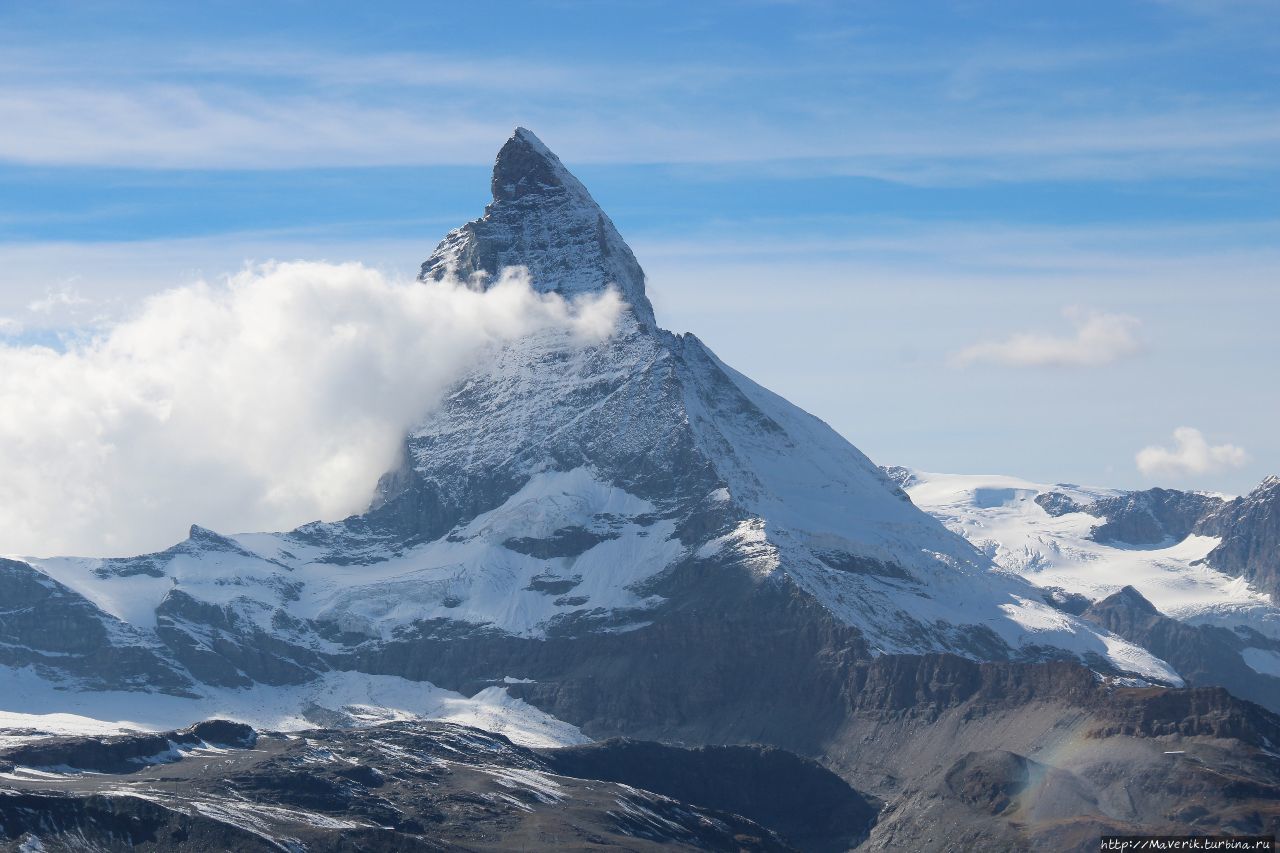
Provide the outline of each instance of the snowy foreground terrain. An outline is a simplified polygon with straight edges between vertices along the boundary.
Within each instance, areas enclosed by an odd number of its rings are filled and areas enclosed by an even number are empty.
[[[587,847],[606,837],[716,849],[1024,849],[1052,838],[1057,849],[1095,849],[1099,833],[1208,826],[1247,833],[1280,826],[1280,627],[1271,598],[1280,579],[1280,479],[1241,499],[1157,490],[1129,493],[879,468],[829,426],[724,364],[699,339],[659,328],[635,257],[589,193],[533,134],[519,128],[498,154],[485,216],[450,232],[421,269],[422,286],[453,276],[483,284],[520,265],[536,289],[572,297],[615,289],[628,305],[607,340],[585,343],[566,330],[541,329],[480,359],[406,438],[401,466],[385,474],[366,513],[283,532],[232,534],[193,526],[187,539],[161,552],[125,558],[0,558],[0,777],[0,826],[11,841],[64,844],[88,831],[145,840],[165,831],[192,849],[221,849],[251,818],[261,849],[330,849],[338,832],[360,830],[371,849],[558,848],[562,831]],[[776,806],[783,764],[801,800],[831,804],[829,824]],[[149,830],[103,821],[98,796],[123,797]],[[604,800],[582,778],[635,786]],[[476,812],[475,785],[502,814]],[[227,774],[201,761],[225,747]],[[31,821],[60,802],[57,822]],[[450,796],[419,795],[425,779]]]
[[[28,742],[43,735],[102,735],[136,731],[160,731],[179,728],[199,719],[219,718],[240,721],[260,729],[294,731],[315,727],[317,720],[303,716],[304,710],[329,706],[341,707],[354,725],[370,725],[399,720],[429,719],[469,726],[503,735],[518,744],[537,747],[571,745],[590,741],[576,727],[557,720],[512,697],[501,687],[489,687],[470,697],[404,678],[353,673],[329,673],[313,682],[295,687],[262,686],[240,689],[207,690],[197,697],[154,695],[141,702],[136,693],[110,691],[69,695],[51,688],[48,682],[30,675],[16,674],[7,681],[10,699],[4,703],[10,710],[0,712],[0,747]],[[46,713],[48,707],[66,708],[64,712]]]

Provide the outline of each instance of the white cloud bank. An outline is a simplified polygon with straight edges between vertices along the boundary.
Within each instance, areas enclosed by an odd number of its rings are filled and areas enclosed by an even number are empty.
[[[122,555],[156,549],[180,540],[191,522],[230,532],[251,529],[284,529],[318,518],[337,518],[364,508],[381,473],[394,464],[406,431],[429,411],[449,385],[496,344],[542,329],[563,329],[572,341],[598,340],[610,334],[622,305],[615,292],[575,303],[532,291],[522,270],[509,271],[483,293],[454,281],[437,284],[397,281],[363,265],[297,262],[254,267],[217,286],[202,282],[151,296],[134,316],[67,350],[0,344],[0,553]]]
[[[1172,449],[1154,445],[1143,448],[1135,456],[1136,464],[1141,473],[1147,476],[1180,476],[1212,473],[1228,468],[1240,468],[1247,462],[1248,456],[1244,449],[1232,444],[1210,445],[1198,429],[1182,426],[1173,431],[1175,445]]]
[[[1015,334],[1004,340],[977,343],[955,353],[951,359],[953,365],[964,366],[980,363],[988,363],[1019,367],[1096,367],[1108,365],[1140,351],[1143,346],[1138,336],[1141,321],[1131,316],[1068,308],[1063,314],[1075,327],[1073,335],[1064,337],[1040,332],[1024,332]]]

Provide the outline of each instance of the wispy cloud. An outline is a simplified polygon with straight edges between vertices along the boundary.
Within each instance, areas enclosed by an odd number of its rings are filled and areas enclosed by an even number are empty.
[[[1011,116],[931,116],[928,121],[882,106],[854,115],[815,116],[773,124],[751,115],[730,115],[695,98],[682,103],[646,97],[624,104],[605,90],[583,100],[584,108],[569,118],[554,101],[512,93],[468,103],[444,94],[413,99],[413,108],[384,96],[299,92],[265,95],[253,89],[146,83],[116,87],[62,84],[0,87],[0,124],[24,130],[0,138],[0,160],[27,164],[121,166],[135,168],[279,168],[480,163],[489,159],[491,147],[518,123],[533,124],[567,156],[579,162],[747,163],[794,162],[810,172],[863,175],[921,185],[1040,179],[1140,179],[1163,175],[1212,174],[1266,166],[1280,138],[1280,122],[1261,108],[1207,106],[1167,112],[1027,121]]]
[[[1174,444],[1172,448],[1154,445],[1143,448],[1135,456],[1135,462],[1140,472],[1146,476],[1180,476],[1208,474],[1231,468],[1242,468],[1249,459],[1244,449],[1233,444],[1210,445],[1199,429],[1183,426],[1173,430]]]
[[[72,308],[89,304],[90,300],[68,286],[64,286],[57,289],[49,288],[43,297],[30,302],[27,307],[29,312],[36,314],[50,315],[59,309]]]
[[[0,161],[46,165],[93,165],[141,168],[273,168],[480,163],[511,125],[529,124],[575,162],[718,163],[792,163],[819,174],[854,174],[925,185],[1049,179],[1137,179],[1270,169],[1280,134],[1274,99],[1247,92],[1198,97],[1172,86],[1166,91],[1133,90],[1122,70],[1136,49],[1132,43],[1034,48],[1024,44],[906,49],[871,42],[839,56],[765,57],[751,65],[722,60],[644,62],[626,56],[610,62],[496,55],[481,58],[401,51],[374,53],[308,51],[289,44],[200,46],[50,51],[5,44],[0,87],[0,125],[22,129],[0,139]],[[1064,106],[1055,109],[1024,84],[1028,73],[1063,91]],[[1107,69],[1106,87],[1078,80]]]
[[[381,107],[303,94],[269,97],[250,91],[205,90],[197,87],[148,85],[114,89],[93,86],[7,87],[0,90],[0,125],[24,128],[22,133],[6,134],[0,142],[0,159],[29,164],[125,166],[135,168],[294,168],[302,166],[477,162],[476,150],[486,150],[511,129],[505,123],[460,116],[430,120],[401,107]]]
[[[967,347],[953,354],[951,362],[960,367],[981,363],[987,363],[1018,367],[1097,367],[1104,366],[1139,352],[1142,347],[1138,334],[1140,320],[1130,316],[1068,308],[1063,315],[1074,325],[1074,334],[1064,336],[1038,331],[1017,333],[1003,340],[982,342]]]

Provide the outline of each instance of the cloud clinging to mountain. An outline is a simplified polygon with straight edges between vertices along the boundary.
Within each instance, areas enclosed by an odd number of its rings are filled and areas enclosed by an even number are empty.
[[[201,282],[167,291],[147,300],[134,316],[66,349],[0,343],[0,553],[43,555],[54,553],[129,554],[173,544],[193,522],[225,531],[286,528],[318,518],[336,518],[364,509],[379,475],[394,464],[406,431],[427,413],[448,386],[500,342],[543,329],[562,329],[574,339],[599,339],[609,333],[622,303],[614,292],[575,304],[533,291],[521,271],[510,271],[486,292],[455,282],[432,284],[396,281],[363,265],[296,262],[251,268],[218,286]]]

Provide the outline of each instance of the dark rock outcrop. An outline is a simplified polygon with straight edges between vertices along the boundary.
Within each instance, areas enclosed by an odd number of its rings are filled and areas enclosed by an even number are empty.
[[[1118,543],[1141,546],[1180,541],[1195,530],[1203,517],[1219,508],[1223,503],[1221,498],[1192,492],[1154,488],[1096,501],[1084,510],[1106,520],[1094,528],[1092,535],[1096,541],[1108,544]]]
[[[580,527],[565,527],[557,530],[545,538],[527,537],[519,537],[506,540],[503,544],[511,550],[541,559],[578,556],[602,542],[617,538],[617,534],[608,531],[600,532]]]
[[[48,738],[0,750],[0,759],[10,764],[38,768],[68,768],[73,770],[115,774],[133,773],[151,765],[172,763],[181,759],[181,750],[211,746],[243,749],[253,747],[258,734],[248,725],[222,720],[212,720],[199,723],[189,728],[165,733],[147,733],[102,737],[62,737]]]
[[[1056,517],[1071,513],[1083,511],[1082,506],[1068,496],[1059,492],[1044,492],[1035,496],[1034,502],[1042,508],[1049,516]]]
[[[775,748],[752,746],[714,746],[686,749],[633,740],[615,739],[584,746],[542,751],[553,771],[563,775],[625,783],[683,801],[743,815],[770,829],[805,851],[842,851],[857,845],[867,834],[878,810],[837,776],[816,763]]]
[[[527,269],[535,289],[570,296],[601,291],[606,283],[616,286],[642,325],[654,329],[653,311],[644,289],[644,274],[630,249],[586,189],[535,135],[519,127],[498,152],[491,182],[493,200],[482,217],[446,235],[441,247],[421,268],[420,279],[439,279],[451,273],[465,280],[477,276],[493,277],[506,267],[521,266]]]
[[[185,694],[193,682],[166,658],[160,645],[150,637],[100,610],[84,597],[23,562],[0,558],[0,665],[12,667],[33,667],[58,679],[76,679],[87,688],[137,690]]]
[[[321,656],[312,650],[289,641],[287,632],[270,633],[244,617],[233,607],[202,602],[176,588],[167,593],[156,610],[156,634],[184,667],[204,683],[230,687],[246,687],[255,683],[285,685],[305,683],[327,668]]]
[[[1140,546],[1150,546],[1179,541],[1196,530],[1203,519],[1223,506],[1222,498],[1201,493],[1157,488],[1142,491],[1129,492],[1083,504],[1060,492],[1044,492],[1033,499],[1048,514],[1055,517],[1074,512],[1083,512],[1101,519],[1101,523],[1094,527],[1091,535],[1094,540],[1106,544]]]
[[[167,743],[192,738],[196,732],[229,736],[237,742],[216,756],[176,754],[164,764],[133,760],[129,754],[145,748],[144,737],[68,739],[28,746],[20,758],[57,755],[96,772],[16,780],[0,793],[0,847],[50,849],[223,851],[304,849],[316,851],[564,850],[573,849],[788,851],[796,847],[766,827],[735,813],[572,772],[545,755],[515,746],[501,736],[448,724],[391,724],[366,729],[314,730],[299,738],[236,732],[226,723],[203,723],[185,731],[151,736]],[[730,774],[760,781],[765,797],[771,771],[780,768],[790,774],[778,780],[825,797],[827,803],[861,802],[842,782],[808,762],[766,750],[738,750],[729,761],[705,761],[682,750],[646,745],[663,751],[677,766],[701,766],[709,772],[702,784],[714,790],[717,781],[740,793],[742,805],[772,814],[772,804],[752,797],[752,788]],[[820,829],[809,836],[821,842],[814,850],[836,849]],[[826,822],[838,828],[841,820],[826,815]]]
[[[1064,612],[1079,616],[1086,612],[1093,600],[1081,594],[1072,592],[1056,587],[1044,587],[1043,600],[1052,606]]]
[[[1208,625],[1190,625],[1163,615],[1133,587],[1127,586],[1107,598],[1093,604],[1083,613],[1084,618],[1147,649],[1173,666],[1190,686],[1223,686],[1237,696],[1256,702],[1276,712],[1280,712],[1280,679],[1257,672],[1246,663],[1241,653],[1247,646],[1241,635],[1224,628]],[[1259,635],[1253,639],[1255,643],[1276,644]]]
[[[1196,527],[1196,532],[1221,537],[1222,542],[1205,557],[1208,564],[1221,571],[1247,579],[1280,600],[1280,477],[1270,476],[1248,495],[1231,500],[1203,519]]]
[[[1050,515],[1057,516],[1072,512],[1084,512],[1103,520],[1092,530],[1092,538],[1101,543],[1142,547],[1173,543],[1193,534],[1219,537],[1222,541],[1204,559],[1209,565],[1228,574],[1244,578],[1274,596],[1280,593],[1280,477],[1270,476],[1249,494],[1229,500],[1200,493],[1159,488],[1127,493],[1081,505],[1060,492],[1047,492],[1036,496],[1035,501]]]

